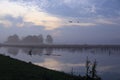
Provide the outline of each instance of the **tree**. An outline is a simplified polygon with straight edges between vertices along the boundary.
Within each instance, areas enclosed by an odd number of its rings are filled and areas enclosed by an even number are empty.
[[[51,35],[47,35],[46,39],[46,43],[50,44],[53,43],[53,39]]]
[[[22,43],[31,43],[32,36],[28,35],[30,36],[27,36],[22,39]]]
[[[41,44],[44,43],[44,39],[42,35],[39,35],[38,37]]]
[[[29,44],[34,43],[40,43],[38,36],[34,36],[36,35],[32,36],[31,35],[24,37],[22,41],[22,43],[31,43]]]
[[[15,34],[16,35],[9,36],[6,42],[7,43],[19,43],[20,41],[19,36]]]
[[[97,71],[96,70],[97,64],[96,59],[92,64],[91,61],[88,60],[88,56],[87,58],[86,63],[86,80],[101,80],[101,78],[97,75]]]
[[[97,64],[96,60],[95,60],[92,66],[91,74],[92,76],[90,77],[94,78],[97,77],[97,73],[96,68]]]
[[[89,75],[89,74],[91,63],[88,59],[88,58],[87,56],[86,65],[86,77],[90,76]]]

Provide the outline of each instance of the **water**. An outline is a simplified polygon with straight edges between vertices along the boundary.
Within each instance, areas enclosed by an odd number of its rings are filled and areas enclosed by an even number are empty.
[[[15,58],[24,61],[28,62],[32,62],[33,64],[45,67],[51,69],[59,71],[62,71],[67,73],[71,73],[72,70],[75,75],[85,75],[85,66],[86,58],[88,57],[89,60],[93,62],[94,61],[96,60],[97,62],[97,73],[102,79],[103,80],[120,80],[120,49],[111,48],[111,49],[100,48],[82,49],[73,49],[75,48],[69,49],[39,49],[21,48],[5,47],[1,47],[0,50],[1,54],[7,55],[13,58]]]

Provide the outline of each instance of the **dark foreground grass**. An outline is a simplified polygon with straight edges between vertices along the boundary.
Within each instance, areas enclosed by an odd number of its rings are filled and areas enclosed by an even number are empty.
[[[47,69],[42,67],[36,66],[30,63],[25,63],[27,62],[20,61],[16,59],[13,59],[7,56],[0,55],[0,80],[84,80],[80,77],[72,76],[73,75],[66,74],[62,72],[55,71]]]

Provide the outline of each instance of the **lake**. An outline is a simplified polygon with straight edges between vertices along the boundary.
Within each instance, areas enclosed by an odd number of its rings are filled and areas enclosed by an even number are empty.
[[[10,56],[10,57],[18,59],[24,61],[28,62],[32,62],[33,64],[45,67],[50,69],[64,72],[68,73],[72,73],[71,72],[75,75],[85,75],[86,70],[85,66],[87,58],[92,62],[97,61],[97,66],[96,71],[97,69],[97,75],[103,79],[101,80],[120,80],[120,49],[118,48],[78,48],[80,49],[72,48],[68,49],[64,48],[42,48],[44,49],[38,48],[24,48],[6,47],[1,47],[0,49],[0,53],[6,55]]]

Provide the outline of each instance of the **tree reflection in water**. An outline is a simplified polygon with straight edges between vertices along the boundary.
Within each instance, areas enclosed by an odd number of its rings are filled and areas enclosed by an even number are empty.
[[[88,52],[86,53],[96,54],[100,53],[101,54],[105,54],[105,53],[109,55],[109,56],[113,54],[117,54],[118,53],[119,55],[120,49],[120,48],[22,48],[10,47],[6,47],[8,53],[13,55],[16,56],[19,52],[20,50],[24,53],[31,56],[33,55],[37,55],[42,56],[42,55],[53,56],[60,56],[62,55],[53,54],[55,50],[56,51],[67,51],[71,53],[77,53],[75,52],[79,53]]]

